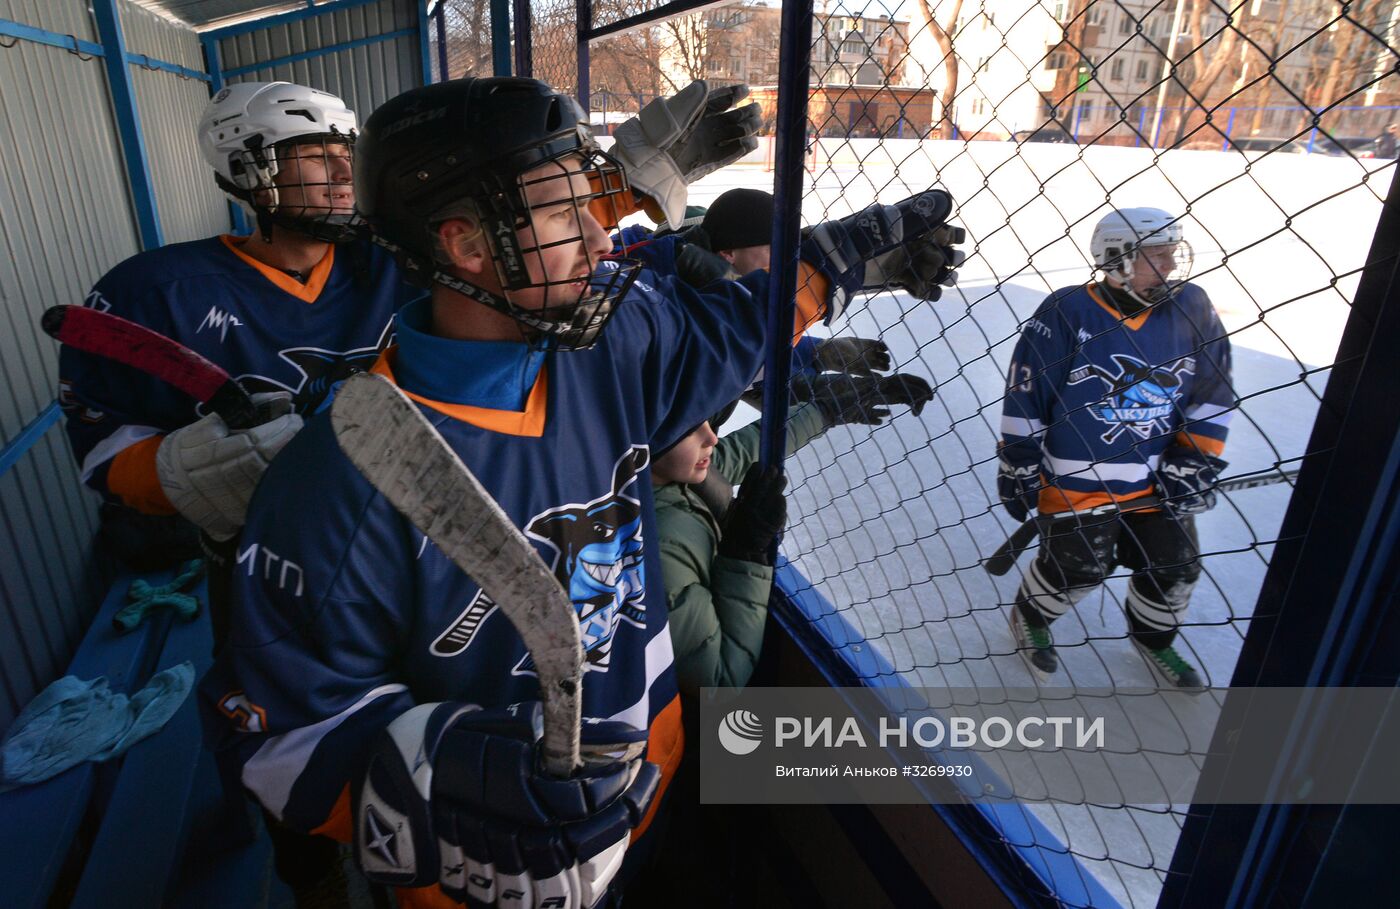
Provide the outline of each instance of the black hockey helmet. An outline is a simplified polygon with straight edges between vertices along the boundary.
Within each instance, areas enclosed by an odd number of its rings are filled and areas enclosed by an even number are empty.
[[[574,100],[537,80],[521,78],[463,78],[412,89],[379,106],[365,123],[356,147],[355,185],[359,210],[381,243],[395,252],[411,278],[426,286],[435,280],[518,321],[532,342],[569,349],[591,346],[640,267],[639,263],[614,259],[588,263],[593,274],[580,297],[577,276],[532,283],[527,270],[527,256],[540,254],[540,247],[522,248],[516,231],[533,225],[524,176],[532,171],[531,184],[584,172],[591,188],[587,194],[568,193],[576,206],[590,206],[607,227],[616,223],[616,201],[629,190],[621,166],[600,149],[588,131],[586,117]],[[483,228],[503,289],[546,288],[545,307],[527,310],[440,267],[435,238],[436,227],[449,218],[465,217],[468,206]],[[565,302],[550,303],[551,293]],[[580,241],[581,235],[555,243]]]

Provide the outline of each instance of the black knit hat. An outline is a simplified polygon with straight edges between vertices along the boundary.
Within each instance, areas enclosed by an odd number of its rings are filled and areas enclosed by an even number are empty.
[[[775,199],[769,192],[745,188],[737,188],[724,192],[709,206],[701,225],[710,242],[710,248],[716,252],[770,244]]]

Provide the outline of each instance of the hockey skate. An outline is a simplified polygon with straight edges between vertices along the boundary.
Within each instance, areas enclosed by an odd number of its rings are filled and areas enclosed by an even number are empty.
[[[1172,646],[1154,650],[1148,649],[1135,638],[1134,642],[1158,677],[1164,681],[1167,687],[1179,689],[1191,693],[1199,694],[1205,689],[1201,676],[1193,666],[1182,658]]]
[[[1014,605],[1009,613],[1010,625],[1020,653],[1037,679],[1045,683],[1058,669],[1058,658],[1048,626],[1034,626],[1028,621],[1019,605]]]

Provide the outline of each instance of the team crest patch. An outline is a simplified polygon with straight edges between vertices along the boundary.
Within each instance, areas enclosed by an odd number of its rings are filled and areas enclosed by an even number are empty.
[[[590,501],[559,506],[540,513],[525,524],[524,534],[555,554],[545,559],[577,608],[585,657],[584,671],[607,671],[615,632],[622,621],[643,629],[645,625],[643,543],[640,498],[628,491],[634,488],[640,471],[649,463],[649,452],[646,446],[633,446],[615,465],[611,489],[604,495]],[[496,611],[496,603],[480,590],[465,610],[429,649],[436,656],[453,657],[468,648],[487,619]],[[534,665],[527,654],[513,669],[514,674],[535,674]]]
[[[1089,406],[1088,411],[1108,426],[1100,438],[1107,443],[1112,443],[1125,433],[1130,433],[1142,440],[1168,433],[1176,424],[1177,402],[1182,393],[1185,377],[1195,374],[1195,361],[1193,357],[1185,357],[1168,366],[1150,367],[1138,358],[1115,353],[1112,357],[1117,373],[1095,364],[1077,368],[1070,373],[1068,384],[1073,385],[1097,379],[1105,385],[1103,399]]]

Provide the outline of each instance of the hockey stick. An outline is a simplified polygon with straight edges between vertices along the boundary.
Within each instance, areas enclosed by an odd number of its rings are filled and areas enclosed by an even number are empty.
[[[113,360],[158,378],[196,399],[221,416],[230,429],[245,429],[256,425],[261,421],[258,409],[244,389],[223,369],[192,350],[157,332],[118,316],[78,305],[58,305],[46,310],[41,319],[42,329],[51,337],[70,347]]]
[[[546,768],[554,776],[567,777],[579,763],[582,657],[578,614],[571,600],[529,542],[409,398],[388,380],[369,373],[358,373],[344,382],[332,404],[331,419],[338,445],[369,483],[479,586],[514,624],[536,666],[544,708],[542,749]]]
[[[1024,521],[983,565],[992,576],[1004,576],[1015,563],[1020,554],[1028,547],[1041,532],[1043,523],[1054,523],[1038,516]],[[1290,470],[1264,472],[1241,476],[1219,482],[1213,488],[1218,491],[1227,492],[1286,482],[1297,477],[1298,468]],[[1154,494],[1131,500],[1122,504],[1110,503],[1088,510],[1064,514],[1066,518],[1108,514],[1119,511],[1133,511],[1162,506],[1162,500]]]

